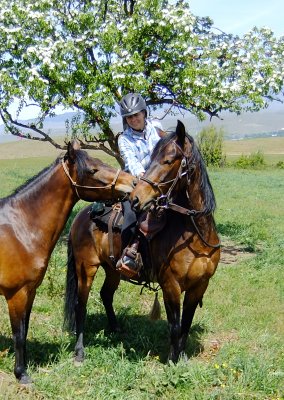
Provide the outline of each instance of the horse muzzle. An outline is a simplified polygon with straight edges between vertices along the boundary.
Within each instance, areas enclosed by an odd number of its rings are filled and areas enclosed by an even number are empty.
[[[149,209],[153,203],[153,201],[152,199],[148,201],[143,204],[142,205],[141,201],[140,201],[138,196],[134,196],[131,200],[131,208],[137,213],[142,212],[140,211],[145,211],[149,210]]]

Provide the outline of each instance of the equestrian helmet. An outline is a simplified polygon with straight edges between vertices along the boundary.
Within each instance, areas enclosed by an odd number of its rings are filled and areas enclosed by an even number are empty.
[[[137,93],[129,93],[123,97],[119,104],[120,106],[120,111],[122,118],[127,117],[137,113],[143,110],[147,110],[146,102],[145,101],[141,95]]]

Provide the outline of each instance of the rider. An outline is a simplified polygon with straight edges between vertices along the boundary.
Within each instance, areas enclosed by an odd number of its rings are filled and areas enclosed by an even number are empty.
[[[156,144],[165,134],[161,125],[158,121],[150,121],[147,117],[147,109],[146,102],[140,94],[136,93],[129,93],[123,97],[120,103],[120,111],[123,121],[124,132],[118,137],[118,147],[125,164],[125,170],[138,178],[143,176],[150,162],[150,156]],[[119,271],[130,278],[138,276],[138,267],[136,264],[137,251],[139,243],[139,235],[137,229],[137,218],[135,212],[131,209],[129,201],[124,201],[123,208],[124,220],[121,233],[122,247],[124,250],[116,266]]]

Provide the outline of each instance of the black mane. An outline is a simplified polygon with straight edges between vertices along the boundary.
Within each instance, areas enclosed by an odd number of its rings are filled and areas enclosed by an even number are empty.
[[[198,165],[200,168],[200,187],[203,199],[204,214],[208,214],[213,213],[216,207],[216,203],[215,196],[213,190],[207,171],[206,166],[199,149],[194,140],[193,137],[186,133],[185,140],[189,141],[191,145],[191,156],[190,154],[191,165]],[[159,151],[171,141],[176,138],[176,132],[171,132],[159,140],[154,149],[151,156],[151,162],[155,159]]]

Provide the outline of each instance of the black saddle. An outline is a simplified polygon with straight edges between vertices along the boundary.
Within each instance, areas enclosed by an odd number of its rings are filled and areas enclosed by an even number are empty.
[[[115,230],[121,231],[123,220],[122,206],[120,202],[113,204],[109,203],[97,202],[93,202],[90,212],[90,217],[98,226],[103,228],[108,229],[111,224],[112,229]]]

